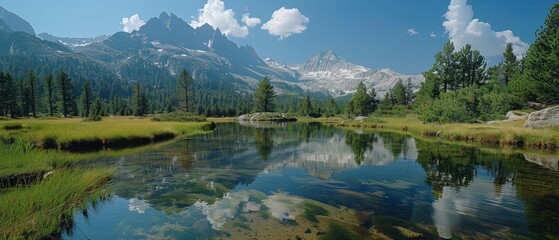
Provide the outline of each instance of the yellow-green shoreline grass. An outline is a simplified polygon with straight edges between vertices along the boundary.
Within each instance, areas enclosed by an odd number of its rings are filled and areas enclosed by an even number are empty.
[[[449,123],[423,123],[415,115],[403,117],[385,117],[369,119],[362,122],[352,121],[343,121],[339,120],[331,123],[341,127],[350,127],[376,129],[391,131],[408,134],[418,138],[435,139],[460,142],[477,145],[486,146],[500,146],[527,149],[533,149],[549,151],[556,151],[559,144],[559,128],[528,128],[524,127],[524,121],[505,122],[493,124]]]
[[[47,119],[43,120],[31,119],[14,120],[0,123],[0,138],[7,142],[18,140],[31,143],[37,147],[43,149],[56,149],[74,151],[93,151],[103,149],[123,148],[130,146],[137,146],[161,140],[167,140],[178,135],[202,133],[208,130],[209,122],[154,122],[149,119],[134,119],[122,117],[116,117],[114,118],[106,118],[99,122],[83,122],[82,119]],[[22,128],[13,130],[7,129],[4,127],[10,124],[14,125],[14,122],[21,124]]]
[[[109,191],[105,184],[113,173],[111,169],[100,168],[93,170],[69,169],[57,171],[39,183],[31,186],[22,186],[6,190],[0,193],[0,239],[26,239],[59,238],[63,230],[72,230],[74,213],[79,210],[85,211],[88,204],[101,200],[108,196]]]
[[[0,121],[0,239],[26,239],[59,238],[63,229],[72,230],[72,218],[77,210],[84,210],[88,203],[101,199],[109,193],[104,186],[114,172],[109,169],[101,168],[81,169],[74,167],[73,162],[107,155],[114,156],[151,149],[167,143],[158,143],[163,140],[167,140],[180,135],[191,135],[209,132],[213,124],[208,122],[154,122],[149,119],[134,119],[119,117],[121,118],[107,118],[100,122],[84,122],[80,119],[29,119]],[[103,151],[77,154],[59,150],[86,150],[117,149],[147,144],[153,142],[157,143],[145,147],[112,151]],[[50,171],[49,175],[45,181],[44,174]]]

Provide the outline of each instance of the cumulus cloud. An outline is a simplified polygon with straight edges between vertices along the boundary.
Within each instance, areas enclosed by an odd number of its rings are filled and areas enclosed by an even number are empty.
[[[430,34],[430,37],[435,38],[436,38],[436,34],[432,31]]]
[[[496,56],[503,53],[507,43],[512,43],[514,53],[518,56],[524,55],[528,48],[528,44],[520,40],[520,38],[514,35],[511,30],[499,31],[494,31],[489,23],[485,23],[474,17],[472,6],[467,4],[467,0],[451,0],[448,10],[445,15],[446,20],[443,25],[451,40],[458,49],[467,44],[471,44],[473,48],[478,50],[483,54],[487,56]]]
[[[139,14],[135,14],[128,18],[122,18],[121,23],[123,26],[123,31],[129,33],[135,30],[138,30],[141,26],[145,24],[145,22],[141,19],[140,18]]]
[[[220,0],[208,0],[208,1],[203,8],[198,10],[198,18],[191,21],[190,25],[195,28],[203,25],[207,23],[215,28],[219,28],[221,32],[228,36],[243,38],[247,37],[249,32],[248,27],[239,24],[235,18],[235,12],[231,9],[225,9],[224,2]]]
[[[262,21],[258,18],[250,18],[249,13],[245,13],[247,14],[243,14],[242,21],[242,22],[246,24],[247,27],[253,27],[260,24],[261,22]]]
[[[419,34],[416,30],[415,28],[411,28],[407,30],[407,33],[411,36],[417,35]]]
[[[273,12],[271,19],[267,22],[261,27],[263,30],[267,30],[271,35],[275,36],[279,36],[280,40],[288,37],[293,34],[297,33],[301,33],[306,30],[307,25],[309,22],[309,18],[300,13],[300,12],[297,8],[287,9],[283,7]]]

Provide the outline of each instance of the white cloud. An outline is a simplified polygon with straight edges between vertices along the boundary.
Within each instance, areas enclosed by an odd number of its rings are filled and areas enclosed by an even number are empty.
[[[249,17],[249,13],[245,13],[247,14],[243,14],[242,21],[242,22],[246,24],[247,27],[253,27],[260,24],[261,22],[262,21],[258,18],[251,18]]]
[[[433,31],[430,33],[430,37],[435,38],[437,37],[435,33]]]
[[[190,25],[195,28],[199,27],[206,23],[210,25],[214,28],[219,28],[221,32],[228,36],[243,38],[247,37],[249,32],[248,27],[240,25],[235,18],[235,12],[231,9],[225,9],[224,2],[220,0],[208,0],[208,1],[203,8],[198,10],[199,14],[197,19],[191,21]]]
[[[142,20],[140,18],[139,14],[135,14],[128,18],[122,18],[121,23],[124,27],[123,26],[123,31],[129,33],[135,30],[138,30],[141,26],[145,24],[146,23]]]
[[[261,27],[263,30],[267,30],[271,35],[280,37],[280,40],[288,37],[293,34],[297,33],[301,33],[306,30],[307,25],[309,22],[309,18],[301,14],[297,8],[287,9],[283,7],[273,12],[271,19],[267,22]]]
[[[474,13],[471,5],[467,5],[467,0],[451,0],[447,13],[444,15],[446,19],[443,25],[451,40],[455,44],[456,48],[460,48],[467,44],[471,44],[473,48],[478,50],[483,54],[487,56],[497,56],[503,53],[506,45],[506,43],[512,43],[514,52],[518,56],[524,55],[528,48],[528,44],[520,40],[520,38],[515,36],[511,30],[507,30],[498,32],[493,31],[492,26],[488,23],[483,22],[478,19],[474,19]]]
[[[415,28],[411,28],[407,30],[407,32],[409,35],[410,36],[418,35],[419,34],[416,30]]]

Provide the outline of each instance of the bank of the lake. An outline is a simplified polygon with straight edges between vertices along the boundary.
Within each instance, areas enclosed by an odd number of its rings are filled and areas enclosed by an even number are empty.
[[[559,128],[547,127],[549,128],[530,128],[524,127],[525,120],[511,121],[491,124],[481,123],[425,123],[420,120],[414,115],[396,116],[372,117],[366,118],[361,121],[343,119],[338,117],[324,118],[303,118],[298,120],[301,122],[320,122],[333,125],[344,128],[375,129],[381,131],[387,131],[400,133],[410,135],[416,138],[433,140],[448,141],[476,146],[501,147],[520,149],[543,151],[556,151],[559,145]]]
[[[477,148],[435,141],[423,141],[404,135],[387,132],[340,128],[325,124],[300,122],[296,123],[257,124],[219,124],[213,134],[183,138],[154,151],[113,158],[94,159],[79,162],[85,166],[97,166],[101,164],[118,168],[113,181],[111,200],[99,205],[89,219],[76,215],[76,233],[62,236],[69,239],[109,239],[127,236],[132,238],[223,239],[269,238],[286,239],[353,239],[458,238],[546,239],[558,235],[554,227],[557,198],[557,168],[547,168],[526,160],[522,154],[503,154],[497,149],[493,152],[481,151]]]
[[[163,122],[153,121],[148,118],[109,117],[97,122],[85,122],[80,118],[58,119],[31,119],[13,120],[4,122],[0,122],[0,140],[6,143],[10,143],[21,141],[32,144],[39,149],[55,149],[74,152],[89,152],[104,149],[116,149],[144,145],[154,142],[171,139],[179,135],[203,133],[211,130],[212,122]]]
[[[418,119],[416,115],[409,115],[405,116],[392,116],[372,117],[366,118],[360,121],[351,120],[341,117],[322,117],[318,118],[306,117],[298,117],[297,122],[318,122],[332,125],[343,128],[368,129],[374,129],[380,131],[386,131],[395,132],[412,136],[420,139],[446,141],[476,146],[497,147],[502,147],[518,149],[552,152],[556,151],[559,146],[559,128],[548,127],[546,128],[530,128],[524,127],[525,120],[511,121],[505,121],[498,123],[489,124],[483,123],[425,123]],[[235,122],[236,118],[209,118],[210,121],[221,122]]]
[[[126,155],[155,148],[173,141],[164,141],[180,136],[207,133],[214,125],[210,122],[159,122],[148,119],[118,118],[107,118],[99,122],[85,122],[81,119],[19,119],[0,122],[0,204],[0,239],[21,239],[59,238],[63,230],[73,230],[73,217],[76,211],[82,211],[87,216],[86,207],[108,196],[109,192],[106,185],[113,177],[114,170],[110,168],[98,167],[83,169],[74,164],[80,160],[106,156]],[[138,148],[141,144],[146,146]]]

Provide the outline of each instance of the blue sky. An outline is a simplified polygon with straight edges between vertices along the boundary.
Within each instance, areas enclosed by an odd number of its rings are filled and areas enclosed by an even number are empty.
[[[140,19],[147,22],[149,18],[158,16],[162,11],[171,12],[189,22],[193,20],[204,22],[199,17],[199,9],[203,9],[206,4],[224,4],[224,10],[234,14],[238,29],[246,29],[239,33],[231,32],[229,38],[240,45],[247,44],[253,46],[262,58],[270,57],[288,64],[301,63],[314,54],[331,49],[340,56],[354,63],[374,68],[388,67],[404,73],[417,74],[430,68],[435,54],[449,38],[459,46],[470,42],[493,62],[500,60],[499,54],[505,42],[514,42],[516,52],[522,53],[535,38],[535,31],[541,26],[551,7],[556,2],[548,0],[516,0],[360,0],[336,1],[332,0],[278,1],[246,0],[168,0],[164,1],[146,0],[108,0],[86,1],[64,0],[0,0],[0,5],[29,21],[38,33],[47,32],[57,36],[78,37],[89,37],[123,31],[122,18],[138,14]],[[249,28],[241,19],[247,12],[250,18],[259,18],[261,23]],[[276,24],[267,24],[274,12],[282,8],[286,11],[279,11]],[[298,30],[285,29],[290,24],[300,25]],[[289,21],[284,18],[294,16],[295,20]],[[449,6],[455,10],[450,11]]]

